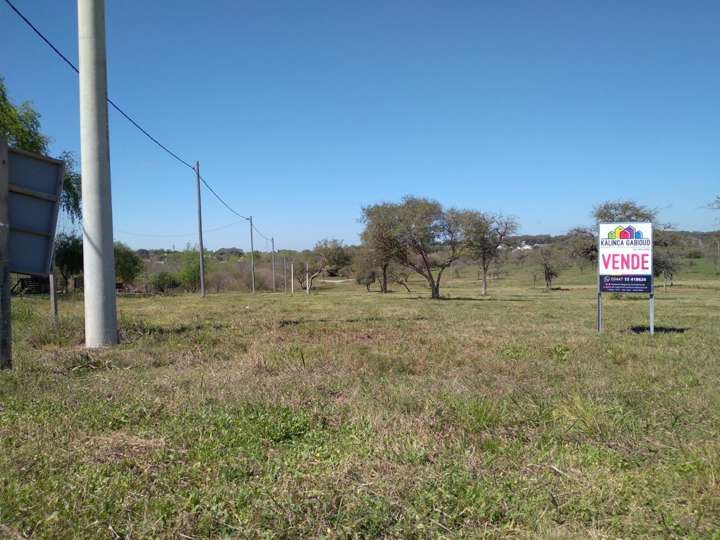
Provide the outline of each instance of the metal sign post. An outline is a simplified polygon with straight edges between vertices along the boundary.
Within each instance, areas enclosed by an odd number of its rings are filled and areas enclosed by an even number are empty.
[[[8,150],[6,142],[0,139],[0,289],[0,369],[9,369],[12,365],[11,336],[11,310],[10,277],[8,255],[9,222],[8,217],[8,187],[9,183],[8,174]]]
[[[655,303],[653,277],[653,223],[641,222],[643,223],[600,223],[598,227],[598,281],[597,304],[597,333],[603,333],[602,310],[602,292],[625,293],[649,293],[649,333],[654,335]]]

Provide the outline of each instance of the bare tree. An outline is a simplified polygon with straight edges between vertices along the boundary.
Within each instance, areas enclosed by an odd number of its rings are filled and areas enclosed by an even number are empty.
[[[467,212],[466,239],[468,252],[471,257],[479,262],[482,274],[482,287],[481,292],[483,296],[487,295],[488,279],[488,274],[491,264],[497,260],[508,237],[516,232],[518,228],[518,223],[514,218],[476,212]]]
[[[557,278],[566,265],[567,254],[564,250],[551,244],[547,244],[536,248],[533,253],[542,270],[547,292],[552,289],[552,281]]]

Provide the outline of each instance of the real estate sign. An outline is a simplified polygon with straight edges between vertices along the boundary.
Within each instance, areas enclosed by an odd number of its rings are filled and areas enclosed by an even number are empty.
[[[652,223],[599,223],[598,263],[599,267],[599,292],[642,293],[652,293],[653,273],[653,238]]]

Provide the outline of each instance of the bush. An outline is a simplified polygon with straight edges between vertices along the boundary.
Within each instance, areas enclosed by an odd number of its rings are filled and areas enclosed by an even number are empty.
[[[150,281],[151,287],[157,292],[165,293],[180,286],[179,281],[171,274],[167,272],[159,272],[152,275]]]

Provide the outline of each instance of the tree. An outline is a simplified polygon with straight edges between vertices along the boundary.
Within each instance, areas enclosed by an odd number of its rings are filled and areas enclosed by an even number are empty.
[[[657,210],[651,209],[647,207],[630,200],[617,200],[615,201],[606,201],[596,206],[593,211],[593,216],[596,222],[610,223],[621,222],[650,222],[655,223],[657,220]]]
[[[163,293],[167,292],[172,289],[177,288],[180,284],[176,278],[171,274],[167,272],[162,271],[152,275],[150,281],[151,285],[153,289],[159,292]]]
[[[43,134],[40,129],[40,115],[29,102],[24,102],[19,105],[14,105],[10,100],[3,80],[0,76],[0,138],[6,139],[9,145],[31,152],[39,154],[47,154],[50,141],[49,137]],[[81,181],[74,157],[71,152],[62,152],[59,158],[65,162],[65,173],[60,203],[61,208],[73,222],[78,221],[81,217]]]
[[[553,281],[565,267],[566,261],[566,253],[560,248],[551,244],[548,244],[535,248],[534,253],[536,259],[542,270],[547,292],[551,290]]]
[[[388,293],[388,271],[392,261],[398,259],[403,249],[395,232],[398,215],[397,209],[398,205],[385,203],[363,207],[361,221],[366,225],[361,238],[367,249],[367,261],[370,262],[370,266],[378,268],[380,272],[380,288],[382,293]]]
[[[598,250],[598,242],[597,235],[594,228],[588,227],[577,227],[568,231],[567,239],[567,243],[569,250],[570,257],[582,267],[587,263],[594,264],[597,262]]]
[[[144,269],[144,265],[142,260],[138,254],[122,242],[116,242],[114,246],[115,272],[118,279],[124,284],[129,284],[133,282]]]
[[[505,243],[508,236],[517,232],[518,224],[515,219],[498,215],[486,214],[478,212],[469,212],[468,214],[465,232],[468,252],[471,257],[479,262],[482,273],[482,287],[481,292],[483,296],[487,295],[487,278],[490,266],[501,255],[501,248]]]
[[[465,248],[464,227],[469,213],[452,209],[444,210],[438,201],[408,196],[393,210],[397,213],[393,230],[393,234],[400,249],[396,255],[396,260],[402,265],[416,272],[425,278],[431,290],[431,298],[439,300],[441,279],[445,270],[462,255]]]
[[[189,248],[181,253],[180,266],[176,274],[177,280],[184,289],[189,292],[194,292],[200,289],[200,271],[199,267],[200,257],[199,252]],[[206,271],[209,270],[206,264]]]
[[[321,260],[322,269],[327,272],[328,276],[334,277],[338,276],[341,271],[352,263],[352,259],[341,240],[331,239],[325,239],[320,241],[315,245],[314,250],[319,256]]]
[[[592,214],[595,224],[589,227],[577,227],[569,231],[567,241],[570,257],[581,265],[585,263],[596,264],[598,251],[598,236],[597,223],[630,222],[651,222],[660,231],[670,227],[666,225],[657,224],[658,212],[649,208],[631,200],[616,200],[602,202],[594,207]]]
[[[83,244],[82,239],[78,234],[60,233],[55,240],[54,255],[54,265],[63,277],[64,287],[66,289],[71,278],[79,274],[83,271]]]
[[[324,269],[324,260],[319,254],[313,251],[306,250],[294,258],[294,263],[295,267],[294,271],[296,280],[302,289],[308,287],[312,290],[314,279],[320,275]]]

